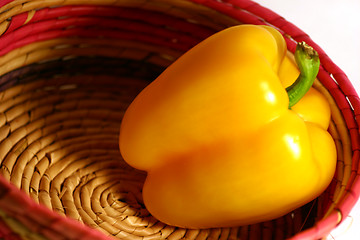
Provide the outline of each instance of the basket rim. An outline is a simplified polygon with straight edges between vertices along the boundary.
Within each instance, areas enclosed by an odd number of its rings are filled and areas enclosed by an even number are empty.
[[[291,23],[273,11],[251,0],[229,0],[225,1],[209,0],[186,0],[191,2],[205,6],[238,20],[241,22],[248,21],[253,24],[264,24],[272,26],[279,30],[285,37],[288,47],[291,52],[295,51],[296,42],[304,41],[315,48],[319,54],[321,62],[321,68],[318,75],[324,85],[331,93],[334,99],[345,119],[346,126],[350,133],[354,164],[359,164],[360,152],[359,127],[360,103],[359,97],[347,76],[307,34]],[[297,234],[291,240],[306,239],[311,239],[329,234],[330,231],[342,222],[349,213],[359,198],[360,194],[360,183],[359,170],[354,167],[348,184],[346,187],[346,192],[342,199],[338,205],[329,216],[321,220],[313,227]],[[4,190],[3,194],[10,192],[9,197],[15,197],[20,199],[20,204],[24,205],[25,209],[35,210],[43,213],[43,211],[50,216],[54,217],[54,221],[65,222],[65,220],[56,215],[39,205],[33,204],[32,200],[24,197],[21,191],[7,181],[2,177],[0,177],[0,189]],[[69,225],[76,228],[79,233],[84,234],[88,232],[89,228],[85,227],[77,222],[69,219]],[[88,239],[107,239],[100,233],[92,229],[89,233]],[[0,8],[12,2],[12,0],[5,0],[0,4]],[[0,199],[0,205],[6,204],[11,199]],[[243,12],[239,14],[241,8]]]

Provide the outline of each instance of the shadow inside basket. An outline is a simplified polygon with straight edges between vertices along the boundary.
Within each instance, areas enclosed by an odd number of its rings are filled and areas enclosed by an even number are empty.
[[[157,75],[161,72],[162,68],[151,64],[123,59],[74,57],[75,59],[50,61],[20,68],[1,77],[1,112],[5,121],[1,129],[1,173],[4,177],[28,194],[32,199],[62,215],[81,221],[90,226],[114,235],[118,234],[116,226],[128,222],[132,232],[138,227],[147,227],[155,222],[143,206],[141,194],[142,187],[146,174],[130,167],[122,160],[118,148],[119,128],[124,111],[136,95]]]

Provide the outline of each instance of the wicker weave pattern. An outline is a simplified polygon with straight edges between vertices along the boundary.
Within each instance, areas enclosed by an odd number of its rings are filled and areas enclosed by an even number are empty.
[[[308,35],[275,13],[249,0],[229,0],[225,1],[209,0],[46,0],[6,0],[0,2],[0,230],[0,238],[11,239],[233,239],[318,239],[327,235],[349,212],[359,197],[359,119],[360,103],[359,98],[346,76],[311,39]],[[142,205],[141,190],[145,173],[132,169],[123,162],[118,150],[118,132],[123,113],[136,94],[184,52],[206,37],[226,27],[241,23],[264,24],[275,26],[286,38],[289,51],[293,52],[297,41],[306,41],[320,53],[321,67],[315,87],[325,95],[331,104],[332,119],[329,131],[335,140],[338,151],[337,171],[329,188],[316,200],[279,219],[254,225],[223,229],[187,230],[164,225],[152,217]]]

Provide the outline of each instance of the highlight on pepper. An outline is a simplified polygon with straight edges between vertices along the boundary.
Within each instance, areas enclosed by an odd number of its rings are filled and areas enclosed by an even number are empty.
[[[208,228],[246,225],[274,219],[284,215],[318,197],[328,186],[334,174],[337,156],[334,141],[327,130],[330,122],[330,107],[325,97],[312,86],[319,67],[319,60],[315,51],[302,42],[298,45],[294,60],[288,51],[284,38],[277,30],[268,26],[240,25],[223,30],[206,39],[181,56],[139,94],[128,108],[121,123],[119,145],[124,160],[133,167],[148,172],[143,188],[143,198],[146,208],[155,218],[169,225],[188,228]]]

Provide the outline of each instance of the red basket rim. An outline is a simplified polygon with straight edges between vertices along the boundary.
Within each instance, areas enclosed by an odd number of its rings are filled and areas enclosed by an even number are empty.
[[[307,34],[297,27],[276,13],[251,0],[229,0],[225,1],[209,0],[189,0],[195,3],[203,5],[220,12],[242,22],[252,24],[263,24],[270,25],[276,28],[285,36],[292,36],[286,38],[289,50],[294,53],[296,42],[304,41],[313,47],[318,51],[321,62],[321,68],[318,77],[334,98],[340,109],[343,115],[350,133],[353,155],[353,170],[350,181],[346,188],[345,196],[338,206],[337,209],[326,218],[320,221],[313,227],[296,235],[292,239],[309,239],[320,238],[326,235],[339,224],[339,218],[338,211],[342,216],[342,221],[347,216],[359,198],[360,192],[360,182],[358,165],[360,156],[360,141],[359,137],[360,113],[360,101],[359,97],[347,76]],[[13,200],[13,198],[18,198],[21,205],[26,209],[35,210],[44,215],[50,216],[54,220],[73,226],[74,233],[89,239],[109,239],[99,232],[88,228],[70,219],[64,218],[49,210],[44,210],[45,208],[33,202],[30,198],[26,196],[18,189],[2,177],[0,177],[0,187],[2,195],[8,192],[13,193],[0,199],[0,206],[4,206]],[[18,16],[8,30],[10,34],[23,24],[27,17],[27,13]],[[5,0],[0,3],[0,8],[12,2],[12,0]],[[58,37],[56,35],[47,37]],[[10,47],[8,51],[14,49]],[[28,41],[34,41],[33,38]],[[29,43],[25,41],[24,44]]]

